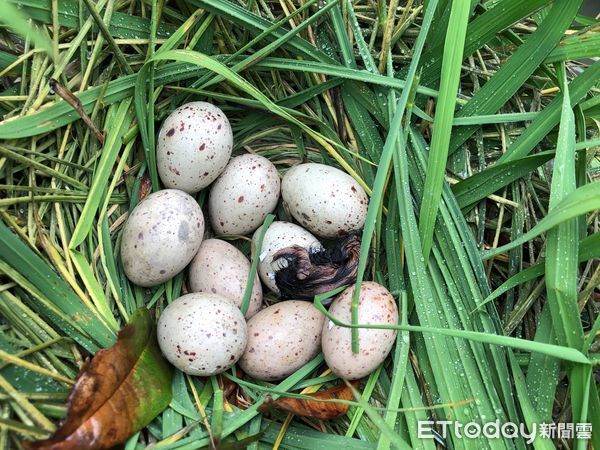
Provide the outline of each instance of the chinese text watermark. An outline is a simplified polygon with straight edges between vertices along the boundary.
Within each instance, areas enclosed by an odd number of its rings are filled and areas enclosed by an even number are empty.
[[[570,439],[574,438],[586,440],[591,439],[592,429],[591,423],[535,423],[528,427],[522,423],[518,424],[511,422],[502,423],[498,421],[483,423],[469,422],[465,424],[453,421],[418,421],[417,437],[423,439],[435,437],[434,428],[442,439],[451,433],[458,438],[475,438],[484,437],[489,439],[498,438],[524,438],[529,445],[538,437],[550,439]]]

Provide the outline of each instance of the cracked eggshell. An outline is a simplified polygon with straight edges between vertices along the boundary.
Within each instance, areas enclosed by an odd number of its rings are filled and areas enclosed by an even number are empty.
[[[231,299],[239,307],[241,306],[250,270],[251,264],[242,252],[227,242],[217,239],[209,239],[203,241],[198,252],[192,261],[189,268],[189,281],[192,292],[202,292],[218,294]],[[245,318],[250,318],[261,309],[262,301],[262,287],[257,273],[254,280],[253,288],[248,309]]]
[[[229,121],[221,109],[209,103],[203,102],[192,102],[183,105],[171,113],[164,122],[158,137],[157,148],[157,165],[160,178],[166,187],[179,189],[189,193],[195,193],[206,187],[220,175],[226,166],[232,153],[233,137],[232,131]]]
[[[125,273],[132,282],[140,286],[147,287],[158,285],[173,277],[187,266],[199,249],[204,234],[204,220],[202,212],[195,199],[183,191],[172,189],[167,189],[150,194],[135,207],[124,226],[121,245],[121,255]]]
[[[247,342],[247,326],[243,316],[233,301],[220,295],[203,293],[191,293],[178,298],[166,307],[159,318],[157,326],[157,338],[160,349],[169,362],[187,374],[201,376],[208,376],[224,372],[235,364],[243,353]]]
[[[283,221],[275,221],[269,227],[264,236],[263,242],[260,254],[256,256],[256,249],[262,226],[255,232],[252,239],[252,258],[259,257],[259,261],[257,271],[264,284],[272,291],[279,294],[279,290],[276,285],[274,279],[273,255],[284,248],[297,245],[307,249],[321,249],[322,246],[318,239],[305,229],[295,224]]]
[[[344,379],[353,380],[362,378],[370,374],[385,360],[392,348],[396,338],[397,330],[371,329],[359,329],[359,354],[353,354],[351,346],[351,329],[335,325],[330,320],[326,320],[322,334],[322,350],[327,364],[335,374]],[[398,309],[393,297],[386,288],[374,282],[363,282],[359,296],[358,319],[358,324],[396,325],[398,321]],[[334,317],[342,322],[351,323],[351,302],[355,286],[351,286],[336,298],[331,305],[329,311]]]
[[[209,216],[213,230],[219,235],[244,235],[250,233],[260,226],[266,216],[274,210],[278,202],[280,191],[280,178],[274,165],[267,159],[259,155],[245,154],[232,159],[223,172],[211,187],[208,204]]]
[[[322,164],[312,163],[306,163],[292,167],[287,171],[282,180],[282,195],[284,206],[300,224],[316,235],[326,238],[340,237],[363,227],[366,217],[369,200],[364,190],[351,176],[336,168]]]
[[[272,381],[282,379],[293,373],[313,358],[320,352],[321,344],[321,335],[325,316],[309,302],[293,300],[276,303],[262,310],[248,321],[248,343],[239,364],[244,372],[259,380]]]

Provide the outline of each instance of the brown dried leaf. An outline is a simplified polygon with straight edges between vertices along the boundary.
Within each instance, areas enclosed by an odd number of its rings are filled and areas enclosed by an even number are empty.
[[[138,195],[139,201],[141,201],[151,192],[152,186],[151,180],[149,176],[146,174],[144,174],[141,179],[138,191]]]
[[[344,403],[331,401],[336,399],[352,401],[354,398],[351,388],[346,384],[342,384],[329,389],[306,395],[313,398],[314,400],[303,399],[297,398],[283,397],[264,404],[260,409],[262,413],[269,409],[274,408],[289,412],[299,416],[310,417],[321,420],[329,420],[345,415],[349,408],[349,405]],[[350,383],[356,388],[358,387],[358,381]]]
[[[131,435],[145,426],[171,402],[171,369],[161,354],[156,341],[154,324],[147,310],[143,308],[134,313],[129,324],[120,331],[116,344],[107,349],[100,350],[89,363],[83,367],[69,396],[67,416],[60,429],[49,439],[26,443],[25,447],[31,450],[100,450],[109,449],[126,441]]]

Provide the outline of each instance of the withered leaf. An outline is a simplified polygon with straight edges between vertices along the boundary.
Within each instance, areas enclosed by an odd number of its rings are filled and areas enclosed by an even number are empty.
[[[281,397],[276,400],[266,403],[259,408],[263,412],[271,408],[279,409],[301,416],[315,418],[321,420],[330,420],[344,415],[349,410],[349,405],[344,403],[330,401],[335,399],[353,401],[354,397],[349,386],[345,384],[342,384],[329,389],[306,395],[312,398],[311,400],[305,399],[286,397]],[[351,383],[355,388],[358,387],[358,382]]]
[[[67,416],[62,425],[49,439],[25,444],[26,448],[33,450],[98,450],[109,449],[126,441],[131,435],[145,426],[169,405],[172,397],[171,388],[171,368],[162,356],[157,344],[154,324],[147,309],[141,308],[133,314],[129,323],[119,333],[117,341],[112,347],[98,351],[91,361],[83,367],[69,396]]]
[[[146,174],[144,174],[141,179],[138,191],[138,195],[139,201],[141,201],[151,192],[152,186],[151,180],[149,176]]]

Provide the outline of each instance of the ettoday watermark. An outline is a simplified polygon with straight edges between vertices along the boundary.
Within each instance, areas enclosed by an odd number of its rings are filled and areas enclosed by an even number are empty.
[[[592,427],[591,423],[534,423],[529,427],[522,423],[518,424],[511,422],[502,423],[498,420],[492,422],[487,422],[482,424],[475,422],[462,423],[454,421],[418,421],[417,437],[423,439],[436,438],[435,429],[440,437],[444,439],[451,433],[459,439],[465,438],[470,439],[484,437],[489,439],[500,438],[506,438],[513,439],[521,437],[530,445],[537,437],[549,439],[570,439],[575,438],[585,440],[591,439]]]

